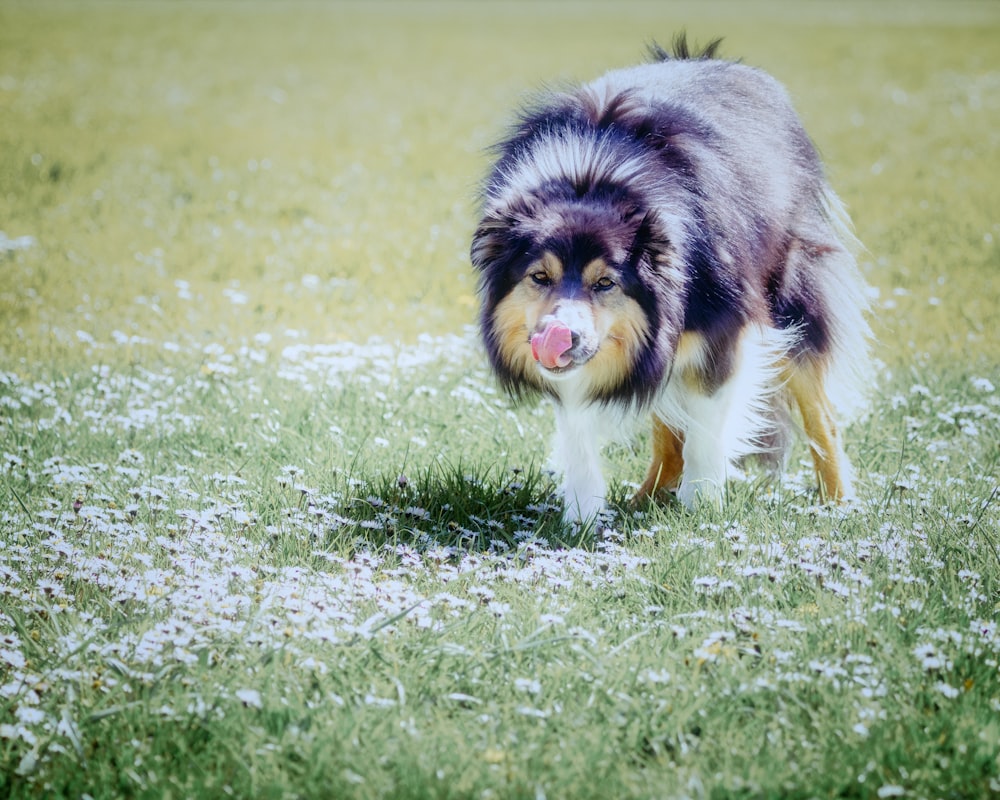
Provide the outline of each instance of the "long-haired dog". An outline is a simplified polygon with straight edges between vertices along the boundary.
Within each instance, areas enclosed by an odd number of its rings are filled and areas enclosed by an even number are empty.
[[[853,401],[868,364],[867,290],[851,252],[855,241],[845,211],[825,180],[820,160],[779,82],[755,68],[715,58],[717,41],[698,54],[690,52],[683,35],[674,41],[673,55],[654,45],[652,63],[612,72],[575,90],[548,94],[525,112],[496,150],[496,162],[484,185],[482,218],[472,240],[471,261],[480,274],[481,328],[486,350],[501,384],[515,396],[542,392],[555,400],[557,429],[553,460],[562,474],[567,519],[592,519],[606,503],[599,448],[639,415],[652,412],[653,461],[637,499],[671,489],[689,509],[701,498],[720,503],[727,476],[744,455],[786,449],[790,407],[796,406],[813,455],[821,498],[835,502],[852,496],[852,471],[838,431],[838,418]]]

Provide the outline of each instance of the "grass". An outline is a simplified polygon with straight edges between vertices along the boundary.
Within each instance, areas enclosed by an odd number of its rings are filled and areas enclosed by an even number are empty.
[[[1000,538],[997,200],[1000,14],[993,4],[442,4],[3,4],[0,20],[0,428],[0,795],[16,797],[980,797],[1000,791]],[[635,59],[647,41],[686,26],[695,40],[726,35],[725,52],[770,69],[788,85],[868,248],[862,268],[875,288],[880,367],[869,413],[847,429],[848,448],[860,472],[861,501],[839,510],[816,506],[804,450],[773,486],[755,472],[730,486],[725,510],[629,509],[624,501],[646,465],[646,436],[608,451],[615,507],[603,536],[562,527],[544,457],[552,422],[547,405],[515,407],[495,388],[468,324],[475,318],[474,285],[466,254],[484,151],[524,92],[550,80],[582,79]]]

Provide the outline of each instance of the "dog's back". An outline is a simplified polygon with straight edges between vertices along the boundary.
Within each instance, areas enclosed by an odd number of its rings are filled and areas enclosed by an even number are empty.
[[[767,72],[739,63],[698,56],[677,59],[657,49],[657,61],[610,72],[580,89],[579,100],[597,118],[605,115],[661,141],[665,157],[682,163],[676,172],[698,197],[705,224],[712,226],[721,266],[738,274],[737,281],[766,305],[771,322],[780,328],[798,330],[797,354],[824,358],[828,370],[836,374],[830,394],[836,407],[847,416],[857,407],[868,368],[867,290],[855,264],[854,254],[859,246],[844,208],[826,181],[820,157],[802,125],[785,88]],[[683,40],[679,49],[690,56]]]

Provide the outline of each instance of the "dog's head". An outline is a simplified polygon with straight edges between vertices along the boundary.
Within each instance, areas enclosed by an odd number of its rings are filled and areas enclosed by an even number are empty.
[[[566,197],[553,186],[488,209],[472,240],[472,262],[481,274],[481,325],[487,350],[501,382],[516,395],[538,390],[558,396],[573,386],[588,399],[599,401],[643,402],[656,392],[672,354],[668,347],[672,300],[667,296],[670,246],[655,215],[629,199],[591,193],[584,197]]]

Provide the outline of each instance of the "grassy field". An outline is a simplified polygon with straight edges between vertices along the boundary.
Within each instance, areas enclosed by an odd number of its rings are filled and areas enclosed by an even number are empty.
[[[1000,792],[1000,317],[1000,7],[995,3],[812,3],[0,3],[0,615],[0,797],[811,798],[979,798]],[[788,86],[867,247],[861,266],[873,287],[878,364],[869,412],[847,429],[848,450],[859,468],[861,501],[843,510],[816,506],[804,449],[777,486],[754,474],[730,486],[725,511],[629,510],[621,504],[645,469],[646,436],[607,453],[617,511],[600,537],[563,527],[544,460],[552,423],[546,404],[516,407],[496,389],[474,337],[475,281],[466,257],[485,150],[529,91],[626,65],[682,27],[699,42],[722,35],[726,54],[769,69]]]

